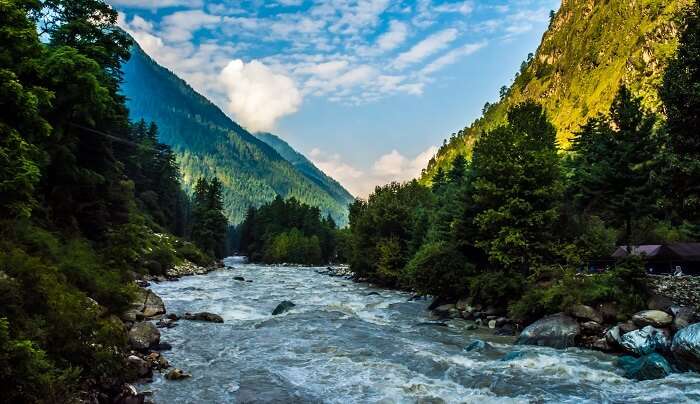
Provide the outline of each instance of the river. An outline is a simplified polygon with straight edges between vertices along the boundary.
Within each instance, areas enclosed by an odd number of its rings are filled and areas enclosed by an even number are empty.
[[[624,379],[615,366],[615,356],[578,349],[559,350],[512,345],[513,337],[494,337],[489,330],[467,331],[462,320],[450,320],[447,326],[418,324],[432,321],[425,301],[409,301],[410,294],[373,288],[368,285],[317,273],[318,268],[274,267],[244,264],[232,258],[226,260],[227,269],[152,285],[152,289],[164,299],[168,312],[177,313],[207,311],[219,314],[225,319],[224,325],[180,320],[175,328],[162,330],[162,340],[171,344],[174,349],[165,353],[171,364],[192,374],[192,379],[169,381],[157,373],[152,383],[141,386],[141,390],[151,390],[157,403],[394,403],[609,402],[613,403],[644,402],[657,403],[700,402],[700,374],[675,374],[662,380],[640,382]],[[273,317],[270,312],[283,300],[291,300],[297,305],[289,312]],[[464,348],[477,339],[487,341],[492,348],[468,351]],[[234,281],[233,276],[241,276],[253,282]]]

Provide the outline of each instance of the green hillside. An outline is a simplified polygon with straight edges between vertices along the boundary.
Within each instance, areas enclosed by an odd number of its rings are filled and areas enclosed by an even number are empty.
[[[483,116],[447,141],[423,173],[423,181],[428,182],[439,166],[446,169],[457,154],[469,154],[476,138],[479,134],[504,122],[507,108],[528,99],[535,100],[543,105],[558,131],[558,140],[561,148],[567,148],[572,135],[588,118],[607,111],[620,85],[624,83],[637,95],[643,98],[644,107],[657,112],[660,104],[657,92],[665,66],[677,47],[678,21],[682,11],[693,2],[689,0],[642,0],[638,1],[616,0],[563,0],[560,8],[553,17],[535,54],[523,63],[511,87],[502,89],[499,102],[485,105]]]
[[[255,136],[273,148],[284,158],[288,161],[302,174],[311,181],[319,186],[336,200],[343,202],[346,205],[352,203],[355,198],[339,183],[316,167],[309,159],[294,149],[287,143],[276,135],[269,133],[256,133]]]
[[[182,172],[184,186],[190,191],[200,176],[216,176],[223,184],[224,202],[229,221],[240,224],[249,206],[257,206],[274,199],[276,195],[295,198],[310,205],[319,207],[324,214],[330,213],[339,224],[347,223],[347,196],[337,189],[315,181],[299,170],[270,146],[249,133],[229,118],[218,108],[170,71],[160,66],[135,44],[130,61],[124,65],[124,81],[120,89],[128,99],[127,104],[132,120],[144,119],[155,122],[159,125],[160,141],[171,146],[176,153]]]

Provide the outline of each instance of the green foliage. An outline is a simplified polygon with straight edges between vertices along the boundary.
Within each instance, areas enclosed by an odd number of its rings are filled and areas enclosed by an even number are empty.
[[[467,295],[470,277],[474,272],[474,268],[456,248],[444,242],[425,243],[413,257],[408,264],[406,271],[413,288],[420,293],[451,298],[458,298]]]
[[[266,135],[254,136],[227,117],[222,111],[176,76],[156,63],[135,45],[132,50],[131,60],[123,67],[125,79],[120,89],[128,98],[127,104],[132,118],[136,120],[143,118],[158,124],[160,141],[173,147],[182,171],[183,182],[188,192],[193,190],[199,178],[218,178],[222,184],[222,194],[226,217],[231,223],[238,224],[242,222],[249,206],[258,206],[271,201],[279,194],[286,199],[293,197],[303,203],[318,207],[324,216],[330,214],[337,223],[345,224],[347,220],[347,205],[352,199],[348,193],[288,147]]]
[[[191,237],[194,243],[206,253],[213,257],[220,258],[224,256],[225,242],[228,222],[223,212],[222,191],[222,184],[216,177],[209,181],[201,177],[196,186],[195,191],[192,212],[192,233]]]
[[[337,260],[337,233],[336,224],[330,216],[323,219],[319,209],[300,202],[293,198],[284,201],[279,195],[273,201],[258,208],[250,207],[245,220],[238,229],[241,239],[240,249],[252,262],[281,263],[291,263],[311,265],[318,265],[327,263]]]

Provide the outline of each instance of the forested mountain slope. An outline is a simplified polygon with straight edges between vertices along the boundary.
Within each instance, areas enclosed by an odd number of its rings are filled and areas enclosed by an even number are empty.
[[[665,66],[677,47],[680,15],[692,0],[562,0],[562,5],[554,15],[535,54],[523,63],[510,88],[502,88],[499,102],[485,105],[483,116],[452,137],[440,150],[424,172],[423,181],[429,182],[438,167],[446,168],[457,154],[469,154],[476,138],[482,132],[503,123],[508,108],[527,99],[535,100],[543,105],[558,131],[559,147],[568,148],[570,138],[587,119],[608,110],[619,87],[624,83],[637,95],[642,97],[644,107],[659,113],[660,104],[657,92]]]
[[[342,185],[319,169],[306,157],[291,147],[287,142],[275,135],[270,133],[257,133],[254,135],[273,148],[284,158],[288,161],[302,174],[307,178],[318,185],[335,199],[346,205],[352,203],[354,198]]]
[[[127,104],[132,120],[144,119],[155,122],[159,125],[160,141],[171,146],[177,155],[182,173],[184,186],[191,190],[199,177],[216,177],[222,182],[225,209],[231,223],[238,223],[242,221],[249,206],[257,206],[274,199],[276,195],[295,198],[310,205],[319,207],[324,214],[330,213],[339,224],[347,223],[347,198],[329,192],[320,184],[311,180],[271,147],[248,132],[226,116],[221,110],[175,75],[152,60],[138,45],[133,45],[131,59],[124,66],[124,81],[120,89],[128,99]]]

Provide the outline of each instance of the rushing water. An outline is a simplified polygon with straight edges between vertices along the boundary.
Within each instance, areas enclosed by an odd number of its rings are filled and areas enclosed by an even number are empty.
[[[153,383],[141,387],[152,392],[157,403],[237,403],[262,402],[295,403],[338,403],[577,402],[700,402],[700,374],[675,374],[663,380],[638,382],[625,379],[614,365],[614,356],[578,349],[559,350],[511,345],[513,338],[492,336],[489,330],[466,331],[462,320],[450,320],[446,326],[418,324],[432,320],[423,301],[409,302],[410,294],[373,288],[344,279],[320,274],[313,268],[250,266],[228,259],[229,268],[204,275],[153,285],[153,290],[164,299],[169,313],[208,311],[222,315],[225,324],[204,323],[181,320],[176,328],[162,330],[162,340],[172,344],[173,350],[165,353],[172,365],[191,373],[193,378],[181,381],[169,381],[157,374]],[[283,300],[291,300],[297,305],[289,312],[273,317],[270,312]],[[488,341],[494,348],[468,352],[463,348],[476,339]],[[235,281],[233,276],[242,276],[251,282]]]

